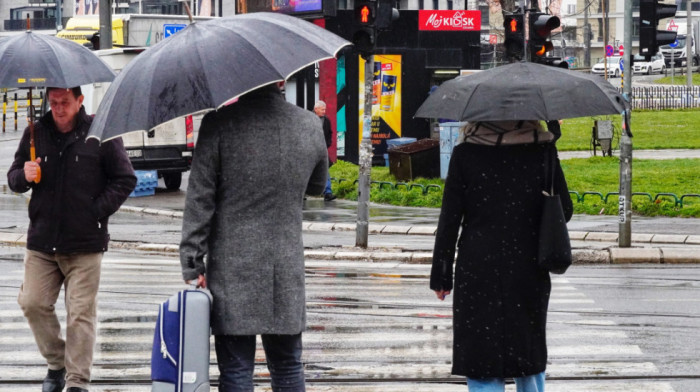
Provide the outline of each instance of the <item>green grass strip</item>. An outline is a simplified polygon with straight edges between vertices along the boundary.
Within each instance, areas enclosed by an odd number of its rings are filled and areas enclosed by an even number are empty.
[[[678,159],[674,160],[634,160],[632,166],[632,191],[650,193],[653,197],[659,193],[672,193],[680,197],[684,194],[700,193],[700,159]],[[581,193],[589,191],[599,192],[605,195],[619,190],[619,159],[615,157],[593,157],[585,159],[572,159],[561,161],[570,190]],[[398,189],[379,186],[375,184],[371,186],[370,198],[371,202],[402,206],[431,207],[437,208],[441,207],[442,191],[429,190],[425,196],[419,187],[410,190],[405,186],[399,186]],[[676,205],[672,197],[662,196],[655,202],[650,202],[646,197],[634,196],[632,200],[632,208],[634,213],[645,216],[700,217],[700,198],[685,198],[683,208]],[[346,179],[340,183],[333,182],[333,190],[339,197],[357,201],[357,186],[354,182],[358,176],[358,167],[351,163],[340,161],[330,169],[332,177]],[[586,197],[583,203],[574,203],[575,213],[617,215],[617,196],[610,196],[607,203],[603,202],[600,197]],[[398,182],[386,167],[373,167],[371,177],[373,181]],[[444,180],[419,178],[409,182],[423,185],[434,184],[444,186]]]

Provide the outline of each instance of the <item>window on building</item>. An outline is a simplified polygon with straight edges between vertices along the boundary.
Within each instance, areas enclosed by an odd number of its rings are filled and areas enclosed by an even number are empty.
[[[452,10],[454,9],[453,0],[447,0],[447,8],[448,10]]]
[[[433,0],[432,3],[432,9],[434,10],[438,10],[439,8],[439,0]]]

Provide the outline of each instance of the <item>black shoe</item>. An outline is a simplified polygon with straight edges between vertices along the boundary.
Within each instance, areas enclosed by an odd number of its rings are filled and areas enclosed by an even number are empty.
[[[49,369],[46,377],[43,382],[42,387],[42,392],[61,392],[66,384],[65,377],[66,371],[64,367],[63,369],[57,370],[53,370]]]
[[[70,387],[65,391],[68,392],[88,392],[88,390],[83,388],[77,387]]]
[[[336,199],[337,197],[337,196],[331,193],[328,193],[324,195],[324,200],[327,201],[331,201]]]

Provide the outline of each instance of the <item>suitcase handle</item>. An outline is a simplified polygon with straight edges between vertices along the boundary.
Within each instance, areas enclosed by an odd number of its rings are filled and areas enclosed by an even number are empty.
[[[163,333],[163,328],[164,310],[162,302],[160,305],[160,312],[161,316],[159,322],[159,328],[161,341],[160,348],[161,353],[164,359],[169,359],[173,364],[173,365],[177,367],[177,363],[168,351],[165,341]]]

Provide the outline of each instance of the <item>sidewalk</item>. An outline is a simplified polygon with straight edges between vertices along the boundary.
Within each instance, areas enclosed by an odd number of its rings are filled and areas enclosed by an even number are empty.
[[[700,263],[700,220],[677,219],[678,222],[689,221],[691,233],[672,234],[656,233],[637,233],[633,231],[631,248],[617,248],[618,232],[570,230],[572,243],[574,264],[617,264],[650,263],[663,264]],[[372,205],[374,211],[369,228],[370,235],[388,237],[395,246],[363,249],[350,246],[336,246],[305,250],[305,257],[309,259],[338,260],[388,261],[427,264],[432,263],[432,254],[428,245],[416,250],[415,243],[410,242],[411,237],[419,236],[431,243],[436,231],[438,209],[399,207]],[[354,202],[340,201],[328,203],[310,198],[305,211],[305,219],[302,227],[305,234],[332,233],[339,236],[354,236],[355,228]],[[177,235],[162,243],[141,242],[113,240],[110,245],[113,249],[120,249],[150,252],[177,253],[179,249]],[[147,215],[181,220],[182,211],[123,205],[119,213]],[[0,243],[12,246],[26,246],[26,233],[14,232],[0,232]]]

